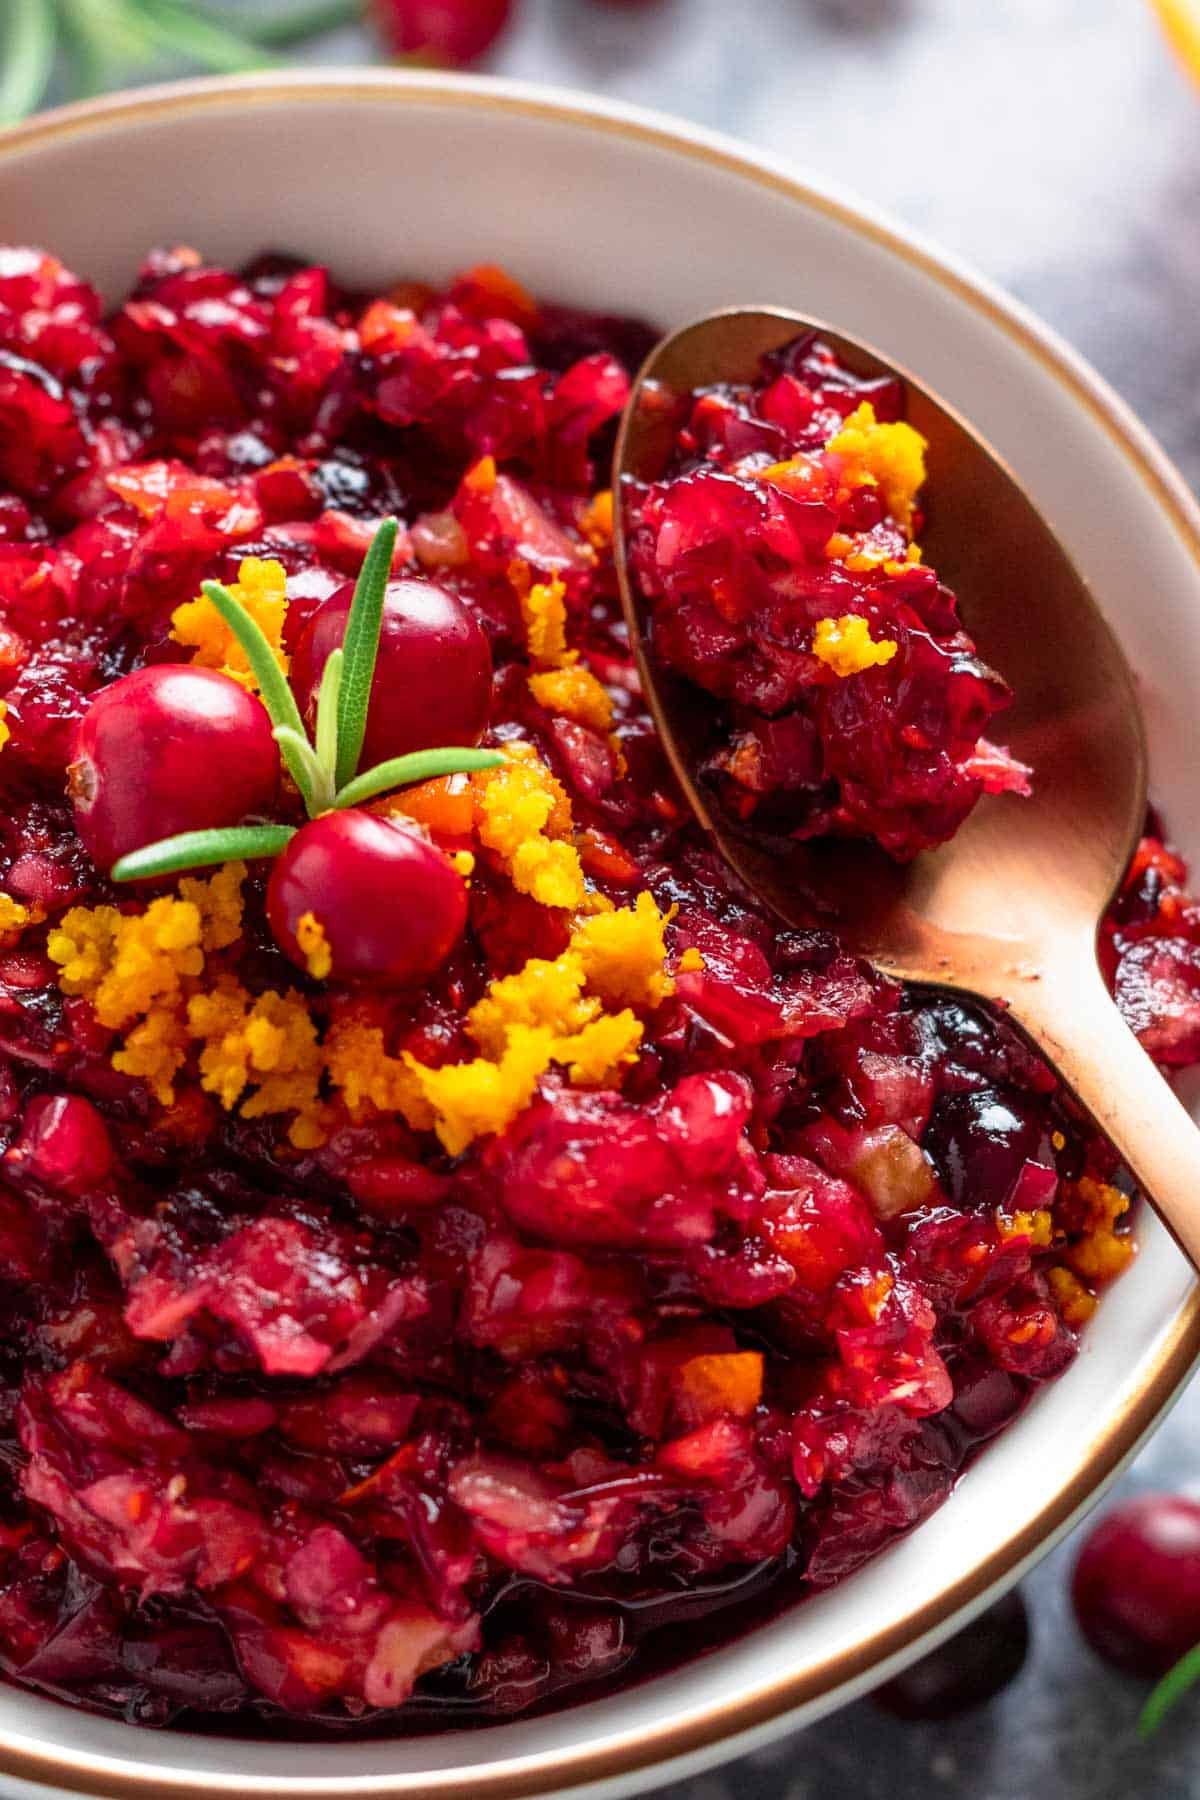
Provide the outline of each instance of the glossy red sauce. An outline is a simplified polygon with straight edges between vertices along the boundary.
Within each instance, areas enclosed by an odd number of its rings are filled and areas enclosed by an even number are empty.
[[[131,1720],[242,1729],[422,1731],[564,1702],[661,1667],[686,1643],[700,1651],[774,1606],[836,1583],[939,1506],[968,1458],[1070,1361],[1094,1290],[1131,1254],[1110,1151],[1076,1120],[1044,1066],[1005,1025],[957,1002],[878,979],[821,930],[782,931],[740,891],[682,813],[631,671],[599,512],[614,424],[650,331],[537,303],[493,271],[470,273],[442,294],[410,283],[382,303],[340,290],[324,270],[272,258],[234,275],[182,251],[152,256],[128,299],[107,319],[93,290],[41,252],[0,251],[0,678],[11,736],[0,755],[0,888],[31,915],[0,949],[0,1661],[12,1679]],[[114,1040],[84,997],[65,997],[46,945],[69,908],[147,904],[101,875],[75,835],[65,773],[91,696],[137,667],[186,660],[169,622],[207,575],[233,579],[244,557],[276,558],[287,572],[289,648],[358,569],[376,522],[402,520],[401,572],[447,586],[485,630],[494,672],[486,743],[530,742],[563,786],[589,891],[625,908],[645,889],[667,910],[667,996],[641,1010],[642,1042],[616,1085],[590,1089],[553,1070],[509,1127],[454,1156],[397,1114],[330,1095],[325,1141],[297,1148],[283,1112],[248,1118],[223,1106],[186,1061],[170,1106],[112,1063]],[[264,866],[245,879],[243,929],[218,960],[246,989],[300,992],[320,1033],[364,1002],[391,1051],[449,1064],[473,1055],[465,1017],[490,980],[563,952],[568,926],[478,845],[466,934],[420,989],[358,993],[308,979],[283,958],[266,926]],[[1164,1065],[1182,1066],[1200,1051],[1200,918],[1177,858],[1148,836],[1103,936],[1106,963],[1129,1019]],[[521,583],[562,580],[570,642],[612,699],[611,731],[550,710],[532,696]],[[839,411],[854,385],[825,361],[810,397]],[[938,795],[939,835],[961,812],[962,757],[953,796]]]

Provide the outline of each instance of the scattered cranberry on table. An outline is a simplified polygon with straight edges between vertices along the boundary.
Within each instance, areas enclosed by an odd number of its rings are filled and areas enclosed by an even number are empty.
[[[351,809],[325,814],[302,827],[273,865],[267,893],[267,913],[273,934],[286,955],[304,969],[312,953],[304,948],[302,923],[307,916],[317,922],[332,958],[324,972],[339,980],[373,979],[396,987],[414,986],[440,968],[465,929],[468,890],[446,856],[415,830],[364,811]]]
[[[1136,1676],[1158,1678],[1200,1640],[1200,1503],[1182,1496],[1155,1493],[1139,1496],[1107,1512],[1089,1532],[1075,1564],[1071,1597],[1079,1626],[1092,1648],[1115,1668]]]
[[[221,672],[187,665],[163,664],[144,667],[102,689],[92,698],[78,728],[68,777],[76,830],[96,864],[106,871],[122,856],[152,841],[194,830],[235,825],[248,815],[269,810],[279,786],[279,754],[267,712],[253,694]]]
[[[370,0],[372,17],[386,46],[397,56],[423,58],[461,66],[477,61],[490,49],[509,23],[514,11],[513,0]]]
[[[492,694],[492,661],[488,637],[475,612],[447,588],[425,580],[405,579],[388,583],[362,750],[364,767],[415,751],[446,744],[475,745],[486,727]],[[353,584],[349,583],[318,610],[297,647],[291,670],[292,685],[306,723],[313,719],[321,678],[330,654],[342,644],[353,598]]]
[[[368,0],[370,15],[385,45],[398,57],[413,57],[460,66],[476,62],[489,52],[520,11],[516,0]],[[637,11],[658,4],[660,0],[598,0],[599,4],[617,10]]]
[[[1018,1590],[1013,1589],[959,1632],[875,1691],[871,1697],[880,1708],[906,1721],[944,1720],[988,1702],[1015,1679],[1025,1663],[1031,1638],[1027,1610]]]

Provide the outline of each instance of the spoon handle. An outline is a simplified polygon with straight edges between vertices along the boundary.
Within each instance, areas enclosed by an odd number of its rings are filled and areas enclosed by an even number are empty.
[[[1071,957],[1048,964],[1040,980],[1010,998],[1010,1016],[1028,1032],[1118,1152],[1137,1183],[1196,1270],[1200,1273],[1200,1129],[1120,1014],[1101,977],[1091,943]]]

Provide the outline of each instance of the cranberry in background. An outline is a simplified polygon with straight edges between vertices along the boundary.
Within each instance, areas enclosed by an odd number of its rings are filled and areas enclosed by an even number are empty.
[[[1200,1504],[1182,1496],[1154,1493],[1143,1495],[1111,1510],[1089,1531],[1076,1562],[1072,1585],[1072,1601],[1081,1631],[1094,1650],[1112,1666],[1130,1675],[1159,1678],[1200,1640]]]
[[[417,58],[460,67],[475,62],[488,51],[507,26],[513,13],[513,0],[370,0],[371,15],[386,46],[396,56]]]
[[[482,59],[509,26],[518,9],[516,0],[368,0],[369,13],[383,42],[394,56],[465,67]],[[661,0],[597,0],[598,4],[615,11],[635,12],[663,4]]]
[[[1018,1675],[1026,1659],[1031,1637],[1027,1612],[1019,1591],[1013,1589],[964,1629],[877,1690],[870,1696],[879,1707],[899,1718],[909,1721],[946,1719],[988,1702]]]

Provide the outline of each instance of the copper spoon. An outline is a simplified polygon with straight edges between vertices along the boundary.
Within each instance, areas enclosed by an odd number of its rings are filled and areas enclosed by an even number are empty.
[[[1079,573],[1014,476],[969,425],[908,372],[827,325],[781,309],[738,308],[712,315],[672,334],[650,354],[630,397],[615,450],[616,558],[625,615],[647,700],[676,775],[696,815],[733,868],[790,925],[826,915],[848,946],[893,978],[929,984],[1001,1007],[1036,1045],[1113,1145],[1194,1266],[1200,1269],[1200,1131],[1121,1017],[1102,980],[1096,957],[1096,931],[1139,839],[1146,809],[1146,747],[1131,671]],[[656,667],[648,652],[647,615],[627,567],[624,495],[629,481],[653,479],[665,468],[677,419],[675,401],[698,387],[754,380],[763,355],[814,329],[858,375],[898,375],[908,391],[907,416],[928,441],[933,505],[922,540],[928,560],[961,597],[966,622],[986,661],[1002,672],[1017,696],[1002,732],[1014,753],[1034,769],[1033,797],[985,796],[952,841],[902,869],[873,846],[836,840],[769,853],[731,829],[713,809],[692,776],[703,739],[703,694]]]

